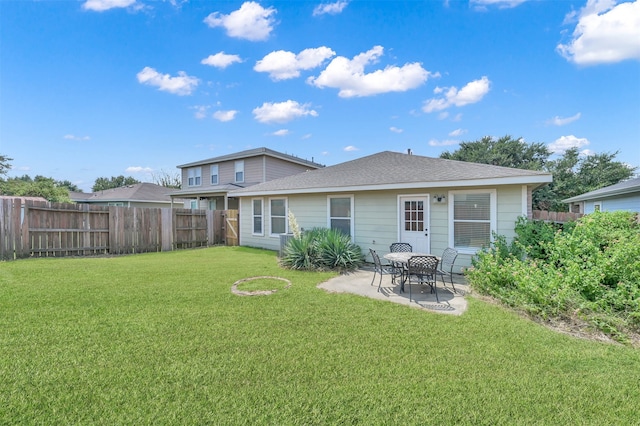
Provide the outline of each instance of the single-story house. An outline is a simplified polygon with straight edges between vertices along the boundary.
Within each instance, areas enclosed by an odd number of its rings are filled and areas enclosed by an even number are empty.
[[[640,177],[636,177],[619,183],[563,200],[563,202],[569,204],[570,212],[588,214],[597,211],[609,211],[624,210],[636,212],[640,212]]]
[[[180,165],[182,182],[181,189],[173,193],[171,197],[184,199],[184,207],[194,209],[217,210],[238,209],[238,200],[233,197],[228,197],[228,193],[239,188],[244,188],[271,180],[325,167],[321,164],[288,154],[261,147]]]
[[[520,216],[532,217],[532,190],[553,180],[550,173],[449,160],[385,151],[358,159],[233,191],[229,195],[239,198],[240,222],[240,245],[280,250],[281,235],[289,232],[288,211],[293,214],[299,226],[304,229],[319,227],[338,228],[349,234],[365,253],[372,248],[382,255],[388,252],[391,243],[400,241],[410,243],[416,252],[441,254],[447,246],[456,248],[460,254],[457,266],[470,266],[472,255],[491,241],[493,232],[513,238],[516,219]]]
[[[176,190],[152,183],[139,183],[90,193],[70,192],[70,196],[71,200],[77,203],[83,203],[97,205],[117,206],[126,207],[171,208],[183,208],[182,200],[173,200],[171,194]]]

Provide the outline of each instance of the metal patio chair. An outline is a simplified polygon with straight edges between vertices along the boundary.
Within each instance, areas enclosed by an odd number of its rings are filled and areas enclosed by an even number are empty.
[[[395,267],[391,264],[382,264],[379,256],[374,249],[369,249],[374,262],[374,273],[371,284],[372,286],[376,278],[376,274],[380,274],[378,289],[380,291],[382,280],[383,275],[390,275],[392,278],[392,283],[395,284],[395,280],[397,273]]]
[[[444,250],[437,273],[441,278],[444,286],[446,287],[445,276],[449,276],[449,280],[455,294],[457,292],[454,285],[453,280],[453,270],[455,261],[458,255],[458,251],[452,248],[448,248]]]
[[[408,243],[397,242],[390,245],[390,252],[412,252],[413,250],[412,246]],[[406,273],[406,264],[396,262],[392,262],[393,267],[396,269],[396,274],[401,278],[399,279],[404,280],[404,276]]]
[[[427,255],[421,256],[413,256],[408,260],[405,284],[409,284],[410,302],[412,299],[412,283],[423,285],[430,285],[431,293],[435,293],[437,303],[439,303],[436,284],[436,279],[438,271],[438,258],[435,256]]]

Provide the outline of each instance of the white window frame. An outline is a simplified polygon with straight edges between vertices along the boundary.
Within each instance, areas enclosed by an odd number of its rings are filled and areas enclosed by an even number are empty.
[[[210,170],[210,181],[211,185],[218,185],[219,183],[219,168],[217,164],[213,165],[211,165]]]
[[[251,224],[252,230],[252,235],[260,236],[264,236],[264,229],[265,225],[264,216],[265,218],[264,211],[264,198],[251,198],[251,204],[252,220]],[[261,228],[259,232],[256,232],[255,227],[255,221],[258,216],[261,220]],[[260,215],[255,214],[254,203],[258,201],[260,202]]]
[[[188,177],[187,181],[189,187],[200,186],[201,186],[202,172],[202,171],[201,167],[194,167],[188,169]]]
[[[199,205],[199,200],[195,199],[191,200],[190,201],[190,209],[195,210],[199,208],[198,203]]]
[[[288,198],[284,197],[273,197],[269,199],[269,216],[268,214],[269,222],[269,232],[271,237],[279,237],[282,233],[273,233],[273,218],[279,218],[284,217],[285,225],[285,230],[284,234],[289,233],[288,218]],[[272,200],[284,200],[284,212],[285,210],[284,216],[274,216],[272,213]]]
[[[478,189],[476,190],[457,190],[449,191],[448,198],[449,202],[448,207],[449,239],[449,246],[457,249],[459,253],[466,254],[476,254],[480,249],[480,247],[455,247],[455,240],[454,236],[455,224],[454,213],[455,195],[470,194],[489,194],[490,198],[489,203],[490,213],[490,217],[488,221],[477,221],[475,222],[489,223],[490,227],[489,241],[493,242],[493,233],[497,232],[497,193],[496,189]],[[471,221],[463,221],[467,223]]]
[[[331,217],[331,203],[332,199],[349,199],[350,201],[349,214],[348,218],[350,222],[349,227],[350,229],[349,234],[352,239],[354,238],[354,201],[354,196],[351,194],[347,194],[343,195],[331,195],[327,196],[327,228],[331,229],[331,223],[332,219],[344,219],[347,217]]]
[[[234,171],[235,169],[234,178],[234,182],[237,183],[242,183],[245,181],[244,170],[244,160],[236,160],[234,164]],[[240,173],[240,179],[238,178]]]

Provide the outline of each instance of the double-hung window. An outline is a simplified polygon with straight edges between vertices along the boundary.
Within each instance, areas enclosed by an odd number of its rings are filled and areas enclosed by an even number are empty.
[[[336,229],[342,231],[345,235],[353,236],[353,196],[330,196],[328,199],[328,227],[331,229]]]
[[[218,166],[216,163],[215,165],[211,165],[210,169],[211,179],[210,181],[211,185],[218,185],[219,183],[219,171]]]
[[[495,191],[487,191],[479,190],[477,191],[452,191],[452,201],[449,208],[451,223],[450,239],[454,247],[462,252],[473,253],[484,246],[488,246],[491,240],[492,232],[496,230],[496,195]]]
[[[245,178],[244,177],[244,160],[237,160],[239,161],[235,161],[235,183],[243,183]]]
[[[287,233],[287,198],[274,198],[269,200],[270,226],[270,234],[273,236]]]
[[[201,167],[196,167],[188,169],[188,186],[200,186],[201,184],[201,180],[202,172]]]
[[[263,200],[259,198],[257,199],[252,199],[252,221],[253,225],[252,232],[255,235],[263,235]]]

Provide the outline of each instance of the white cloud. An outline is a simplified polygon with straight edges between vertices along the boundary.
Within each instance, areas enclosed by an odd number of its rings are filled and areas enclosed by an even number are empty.
[[[352,152],[357,151],[360,149],[354,146],[350,145],[351,146],[346,146],[346,147],[342,149],[347,152]]]
[[[190,107],[190,109],[194,109],[195,111],[194,115],[196,119],[202,119],[206,118],[207,114],[207,110],[209,109],[209,106],[203,105],[197,105]]]
[[[562,154],[572,147],[581,148],[590,144],[590,142],[585,138],[578,138],[572,134],[568,136],[563,136],[558,139],[552,143],[548,145],[549,150],[553,153],[558,154]]]
[[[403,131],[404,130],[393,126],[389,128],[390,131],[396,133],[402,133]]]
[[[146,67],[137,74],[137,78],[140,83],[152,86],[156,86],[159,90],[182,96],[185,95],[190,95],[199,83],[199,78],[189,76],[183,71],[179,71],[178,76],[172,77],[168,74],[161,74],[151,67]]]
[[[579,112],[573,116],[564,118],[557,116],[556,116],[551,119],[547,120],[547,124],[552,125],[558,126],[562,126],[573,122],[578,120],[581,116],[581,112]]]
[[[90,137],[88,136],[78,136],[71,134],[67,134],[63,136],[64,139],[78,141],[86,141],[90,140]]]
[[[260,107],[254,108],[253,113],[256,120],[262,123],[285,123],[297,118],[307,116],[318,116],[318,114],[315,110],[309,109],[309,104],[300,104],[296,101],[289,100],[279,103],[270,103],[266,102]]]
[[[339,1],[332,3],[323,3],[315,7],[313,12],[313,16],[317,16],[325,14],[329,14],[334,15],[341,13],[348,3],[347,1]]]
[[[260,4],[250,1],[242,4],[239,10],[234,11],[227,15],[222,14],[218,12],[214,12],[207,16],[203,21],[211,28],[221,26],[225,28],[227,33],[230,37],[239,38],[254,41],[266,40],[273,29],[274,20],[273,16],[277,11],[273,8],[263,8]]]
[[[433,139],[427,143],[431,146],[446,146],[455,145],[459,143],[457,140],[445,140],[441,141],[434,139]]]
[[[429,113],[446,109],[452,106],[460,107],[465,105],[479,102],[490,90],[490,81],[485,75],[481,79],[472,81],[459,90],[454,86],[447,88],[438,87],[434,90],[434,94],[438,95],[443,93],[445,97],[437,98],[433,98],[424,102],[423,109],[424,112]]]
[[[459,129],[454,130],[447,135],[453,137],[458,137],[468,132],[467,131],[467,130],[459,128]]]
[[[313,134],[309,133],[304,135],[300,138],[303,140],[306,140],[311,138],[313,136],[311,135]]]
[[[286,136],[291,133],[290,132],[288,129],[281,129],[272,133],[272,135],[277,136]]]
[[[134,166],[130,166],[125,169],[125,172],[130,173],[152,173],[153,169],[148,167]]]
[[[125,8],[136,5],[136,0],[87,0],[82,6],[83,9],[101,12],[114,8]]]
[[[209,56],[201,61],[202,64],[208,65],[223,69],[234,63],[241,63],[242,59],[237,55],[224,54],[224,50],[220,52]]]
[[[439,76],[439,74],[432,74],[422,68],[420,63],[410,63],[401,67],[395,66],[388,66],[383,69],[366,74],[364,70],[366,65],[377,62],[384,50],[382,46],[375,46],[371,50],[357,55],[352,59],[340,56],[334,58],[318,77],[310,77],[306,82],[320,88],[329,87],[340,89],[339,96],[344,98],[370,96],[390,92],[401,92],[416,88],[424,83],[429,76]]]
[[[594,65],[604,63],[614,63],[629,59],[640,60],[640,0],[616,4],[614,0],[588,0],[586,5],[576,14],[575,12],[567,15],[565,22],[573,20],[577,15],[578,21],[570,41],[565,44],[558,44],[557,51],[566,59],[579,65]]]
[[[274,51],[268,54],[262,59],[256,62],[254,70],[258,72],[267,72],[273,80],[283,80],[298,77],[301,70],[307,70],[319,66],[327,59],[335,56],[335,52],[327,47],[323,46],[316,48],[309,48],[302,51],[296,55],[292,52],[282,50]]]
[[[220,110],[213,113],[213,118],[219,121],[223,122],[227,122],[233,120],[236,116],[238,112],[238,111],[234,110],[230,110],[222,111],[224,110]]]

